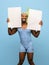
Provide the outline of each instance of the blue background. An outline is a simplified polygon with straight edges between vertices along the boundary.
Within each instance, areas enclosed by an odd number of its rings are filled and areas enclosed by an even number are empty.
[[[43,27],[42,27],[40,36],[38,38],[34,38],[32,35],[32,38],[34,46],[34,59],[35,65],[49,65],[49,0],[0,0],[0,65],[17,65],[19,58],[18,59],[19,52],[19,48],[20,44],[19,40],[20,40],[17,32],[16,34],[15,34],[11,36],[9,36],[7,30],[8,32],[8,27],[6,26],[8,26],[6,22],[8,15],[8,9],[7,11],[8,7],[15,7],[19,6],[22,7],[22,12],[24,12],[29,8],[38,9],[43,11],[43,18],[42,16],[43,23]],[[27,59],[27,57],[24,62],[24,65],[29,65]]]

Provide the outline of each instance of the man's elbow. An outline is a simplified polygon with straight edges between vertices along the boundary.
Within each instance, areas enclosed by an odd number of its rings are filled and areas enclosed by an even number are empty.
[[[17,32],[13,33],[15,32],[9,32],[8,30],[8,34],[11,35],[15,34]]]
[[[9,33],[8,33],[8,35],[13,35]]]
[[[12,34],[8,32],[8,35],[12,35]]]
[[[37,39],[38,38],[40,34],[41,33],[34,35]]]
[[[12,35],[12,33],[8,31],[8,35]]]

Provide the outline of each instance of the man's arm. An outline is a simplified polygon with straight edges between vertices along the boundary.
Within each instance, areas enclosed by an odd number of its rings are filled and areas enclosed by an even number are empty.
[[[15,34],[16,33],[18,29],[16,28],[10,29],[12,28],[8,28],[8,34],[11,35]]]
[[[33,35],[37,38],[39,36],[40,32],[41,31],[31,30],[32,35]],[[42,19],[39,23],[39,25],[43,26],[41,25],[43,25]]]
[[[15,34],[16,33],[18,29],[16,28],[10,29],[12,28],[8,28],[8,34],[11,35]],[[8,19],[7,17],[7,23],[11,22],[10,21],[9,17]]]
[[[37,38],[39,36],[40,32],[40,31],[31,30],[32,35]]]

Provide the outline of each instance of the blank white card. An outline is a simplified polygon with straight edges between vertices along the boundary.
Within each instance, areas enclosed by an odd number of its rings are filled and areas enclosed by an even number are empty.
[[[39,23],[42,19],[42,11],[39,10],[29,9],[28,20],[27,19],[28,25],[27,29],[37,30],[41,30],[41,25],[39,25]]]
[[[9,24],[8,22],[8,27],[12,28],[17,27],[21,27],[21,7],[9,7],[8,10],[8,17],[10,20]]]

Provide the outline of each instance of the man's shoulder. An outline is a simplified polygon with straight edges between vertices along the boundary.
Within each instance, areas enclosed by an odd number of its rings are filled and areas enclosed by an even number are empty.
[[[23,28],[19,27],[18,30],[19,31]]]

